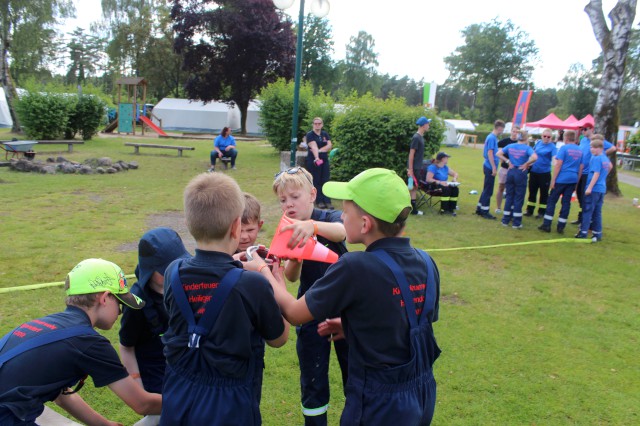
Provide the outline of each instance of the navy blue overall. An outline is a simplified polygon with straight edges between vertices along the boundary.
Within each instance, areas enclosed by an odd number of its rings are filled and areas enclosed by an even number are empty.
[[[30,350],[52,343],[67,339],[73,337],[92,334],[98,334],[92,327],[84,326],[75,326],[73,327],[59,329],[39,335],[35,336],[0,355],[0,369],[8,361]],[[44,406],[36,412],[32,412],[26,419],[19,419],[9,410],[0,409],[0,425],[36,425],[35,421],[42,413]],[[14,333],[10,331],[0,342],[0,352],[4,347],[9,339]],[[59,391],[61,392],[66,388],[72,386],[84,377],[78,377],[69,381],[68,385]],[[51,395],[51,400],[55,399],[59,395]]]
[[[502,222],[503,224],[508,225],[513,216],[513,226],[516,227],[520,226],[522,222],[522,208],[524,203],[527,186],[527,182],[528,172],[520,170],[518,167],[513,167],[508,170],[507,176],[505,205]]]
[[[385,369],[374,369],[358,365],[350,357],[348,382],[346,392],[346,402],[340,425],[366,425],[395,426],[400,424],[404,426],[429,425],[433,416],[436,398],[436,384],[431,367],[441,352],[434,338],[432,323],[437,294],[433,264],[428,255],[422,251],[417,250],[424,260],[427,268],[427,285],[423,307],[420,314],[416,314],[414,299],[407,280],[400,266],[383,249],[371,252],[391,269],[400,288],[410,327],[409,331],[411,358],[407,363]],[[431,316],[427,318],[427,310]]]
[[[246,376],[242,378],[232,378],[219,375],[204,375],[193,369],[188,361],[189,356],[183,356],[176,365],[167,365],[163,390],[163,404],[160,425],[261,425],[259,406],[261,394],[264,349],[254,352],[251,356]],[[199,350],[200,339],[206,339],[231,291],[237,283],[242,273],[242,269],[236,268],[230,270],[220,282],[215,295],[206,305],[205,312],[197,323],[182,286],[178,272],[181,261],[178,261],[167,274],[170,278],[170,285],[177,304],[188,325],[189,338],[188,353]]]
[[[560,197],[562,197],[561,208],[559,215],[557,227],[558,230],[562,230],[565,228],[570,211],[571,205],[571,200],[573,192],[576,187],[576,183],[556,183],[549,196],[545,212],[543,224],[548,227],[551,225],[555,212],[556,205]]]

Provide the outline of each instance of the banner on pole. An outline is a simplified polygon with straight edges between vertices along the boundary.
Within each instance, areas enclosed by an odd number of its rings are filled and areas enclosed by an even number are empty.
[[[514,126],[518,126],[522,128],[526,125],[526,121],[528,108],[533,92],[533,90],[524,90],[520,92],[514,111],[514,114],[512,122]]]
[[[435,108],[435,100],[437,85],[434,81],[430,83],[425,83],[423,87],[423,103],[426,108]]]

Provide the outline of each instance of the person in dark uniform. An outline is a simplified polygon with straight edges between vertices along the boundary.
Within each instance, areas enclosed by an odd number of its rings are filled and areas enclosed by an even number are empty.
[[[322,188],[331,198],[343,200],[343,219],[348,242],[365,244],[367,251],[345,253],[299,300],[289,294],[284,283],[268,276],[285,318],[293,324],[306,323],[315,319],[322,320],[338,311],[341,319],[319,324],[319,331],[332,340],[344,336],[349,344],[349,369],[345,407],[341,417],[341,425],[429,425],[433,416],[436,397],[436,384],[431,368],[440,353],[434,335],[432,324],[438,319],[439,303],[439,272],[433,260],[424,252],[411,247],[409,239],[401,237],[412,208],[405,182],[392,170],[374,168],[362,172],[347,183],[329,182]],[[262,270],[265,276],[270,274],[260,258],[246,264],[247,269]]]
[[[507,176],[509,165],[505,161],[500,161],[500,167],[498,170],[498,189],[496,195],[496,205],[495,214],[502,214],[502,207],[503,197],[506,187]],[[520,127],[516,125],[513,125],[510,132],[510,136],[499,141],[497,145],[498,149],[503,148],[513,143],[517,143]]]
[[[418,181],[421,175],[423,164],[425,145],[424,134],[429,130],[431,120],[423,116],[416,121],[418,128],[411,141],[407,167],[407,174],[409,179],[413,182],[413,186],[409,191],[411,199],[412,210],[411,214],[418,215],[423,215],[423,212],[416,208],[417,187]]]
[[[522,209],[526,192],[527,184],[527,176],[529,167],[536,161],[537,156],[527,141],[526,132],[520,131],[517,144],[511,144],[506,147],[499,150],[497,154],[501,161],[509,162],[509,168],[507,176],[505,206],[502,221],[502,226],[508,226],[513,218],[513,228],[518,229],[522,228]]]
[[[525,216],[532,216],[535,210],[536,204],[538,207],[537,219],[543,218],[546,209],[551,179],[551,171],[552,161],[557,153],[556,145],[552,142],[552,133],[551,129],[544,129],[541,135],[542,139],[537,141],[533,149],[538,158],[531,168],[529,176],[529,194]],[[539,193],[539,204],[536,203],[538,191]]]
[[[244,209],[244,196],[237,183],[229,176],[218,173],[203,173],[190,180],[184,192],[184,207],[186,224],[196,243],[195,257],[180,259],[170,264],[165,273],[164,301],[169,315],[169,328],[162,337],[167,363],[163,388],[163,408],[160,425],[261,425],[260,405],[264,360],[265,342],[274,348],[286,344],[289,329],[282,317],[270,286],[259,273],[243,271],[241,263],[232,258],[239,244],[241,232],[241,220]],[[281,266],[273,263],[274,273],[283,280]]]
[[[308,152],[306,162],[306,167],[313,177],[313,184],[317,191],[316,206],[321,209],[333,209],[330,198],[324,195],[322,191],[322,187],[330,178],[329,153],[332,149],[332,143],[328,133],[323,130],[323,119],[316,116],[313,120],[313,129],[306,134],[305,139],[308,146]]]
[[[290,247],[302,246],[311,237],[340,255],[347,252],[344,241],[346,236],[341,217],[341,211],[331,211],[314,208],[315,189],[311,183],[311,176],[305,169],[296,167],[276,175],[273,185],[273,191],[278,197],[284,215],[295,222],[281,231],[293,230],[294,240],[290,242]],[[306,425],[326,425],[330,394],[329,379],[329,370],[331,347],[331,342],[317,333],[319,321],[312,321],[296,327],[297,337],[296,347],[300,366],[301,404]],[[290,282],[301,281],[298,290],[298,298],[303,297],[313,283],[324,275],[330,265],[328,263],[306,260],[302,261],[291,259],[285,262],[285,275]],[[342,375],[343,387],[346,386],[348,365],[347,361],[348,349],[346,342],[342,340],[333,342]],[[334,318],[337,313],[326,318]]]
[[[66,300],[67,307],[65,311],[23,323],[0,339],[0,425],[36,425],[36,419],[43,411],[45,402],[52,401],[83,423],[117,425],[96,412],[77,393],[82,387],[86,378],[90,375],[96,387],[107,386],[130,407],[139,414],[159,414],[161,410],[161,395],[146,392],[128,373],[108,339],[100,335],[93,327],[108,331],[119,317],[122,303],[133,309],[141,309],[145,303],[129,292],[125,275],[120,267],[111,262],[101,259],[85,259],[68,272],[65,282]]]
[[[166,364],[161,337],[168,328],[168,315],[163,301],[164,285],[164,273],[169,264],[176,259],[190,257],[179,235],[172,228],[160,227],[146,232],[138,243],[138,265],[135,271],[138,282],[132,286],[131,291],[145,301],[145,306],[141,309],[124,308],[119,333],[121,358],[130,375],[149,392],[161,393]],[[160,416],[149,416],[142,421],[144,425],[158,424]]]

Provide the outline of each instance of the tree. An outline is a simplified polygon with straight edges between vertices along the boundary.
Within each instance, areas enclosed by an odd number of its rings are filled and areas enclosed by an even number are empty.
[[[372,79],[375,75],[378,64],[378,55],[375,51],[375,42],[372,36],[364,31],[359,31],[358,35],[350,38],[350,42],[346,47],[346,53],[344,79],[347,91],[355,90],[358,94],[362,95],[375,89],[372,84]]]
[[[142,65],[142,57],[156,31],[156,11],[163,6],[164,0],[101,0],[102,12],[105,19],[109,34],[109,41],[106,51],[109,57],[111,68],[115,68],[122,75],[132,75],[139,76]]]
[[[5,92],[13,123],[12,132],[20,132],[20,125],[15,110],[14,102],[17,97],[14,84],[9,67],[9,58],[14,59],[22,54],[32,54],[36,52],[43,52],[52,38],[52,28],[57,22],[58,18],[64,18],[73,15],[74,11],[72,0],[2,0],[0,4],[0,82]],[[16,40],[30,43],[28,51],[17,50],[14,44]],[[35,61],[38,65],[42,63],[43,57]]]
[[[315,93],[322,88],[326,89],[330,88],[335,76],[334,66],[332,58],[333,48],[334,43],[332,39],[331,27],[328,20],[308,14],[305,18],[304,23],[303,48],[301,74],[303,80],[312,83]]]
[[[66,84],[74,84],[78,85],[83,84],[88,76],[96,73],[101,59],[101,56],[104,51],[104,41],[95,35],[89,34],[85,34],[84,29],[78,27],[70,34],[71,38],[67,45],[70,63],[68,69],[65,79]]]
[[[218,99],[236,103],[241,112],[241,132],[246,134],[246,118],[249,101],[256,96],[259,90],[280,77],[291,78],[294,70],[295,42],[291,22],[282,20],[283,15],[277,12],[272,0],[184,0],[174,0],[171,13],[176,34],[174,46],[177,52],[182,54],[184,59],[183,68],[190,73],[185,89],[190,99],[197,99],[207,102]]]
[[[618,122],[619,118],[618,105],[623,84],[626,58],[631,36],[631,29],[636,11],[637,0],[619,0],[609,14],[609,18],[611,22],[611,28],[608,27],[602,8],[602,0],[590,0],[584,10],[588,15],[593,28],[596,39],[601,46],[604,62],[602,76],[594,110],[595,122],[595,131],[603,134],[605,138],[615,143],[617,139]],[[616,167],[613,167],[607,178],[607,190],[617,195],[621,195],[617,179]],[[615,164],[615,154],[613,154],[613,164]]]
[[[488,23],[473,24],[462,30],[465,41],[464,45],[457,47],[455,51],[444,59],[450,74],[446,84],[456,86],[472,96],[471,110],[475,109],[476,102],[483,100],[483,121],[493,121],[497,118],[497,114],[503,95],[531,87],[531,77],[537,57],[538,49],[527,33],[514,26],[510,21],[504,23],[494,20]]]
[[[568,116],[572,114],[577,117],[581,118],[593,112],[597,94],[597,82],[594,76],[594,71],[587,70],[582,64],[578,63],[571,65],[567,73],[560,83],[560,88],[557,93],[558,101],[558,106],[554,112],[558,115]]]
[[[529,121],[537,120],[549,114],[551,109],[555,108],[558,104],[558,96],[557,89],[553,88],[549,88],[545,89],[537,89],[532,96],[528,111],[528,115]]]

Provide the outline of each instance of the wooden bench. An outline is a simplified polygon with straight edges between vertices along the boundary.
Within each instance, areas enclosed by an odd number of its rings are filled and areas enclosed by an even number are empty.
[[[84,144],[85,142],[84,141],[68,140],[39,140],[37,145],[64,145],[64,144],[68,145],[68,152],[71,153],[73,152],[73,146],[76,145]]]
[[[157,144],[135,143],[124,143],[125,146],[134,146],[134,154],[139,154],[139,147],[149,148],[168,149],[173,149],[178,150],[178,156],[182,157],[182,152],[185,150],[195,150],[195,147],[182,146],[162,145]]]

